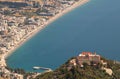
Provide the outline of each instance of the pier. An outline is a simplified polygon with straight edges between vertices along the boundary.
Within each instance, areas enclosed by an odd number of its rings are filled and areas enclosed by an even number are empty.
[[[38,66],[34,66],[33,69],[36,70],[41,70],[39,69],[44,70],[46,71],[44,72],[49,72],[53,70],[50,68],[42,67]]]

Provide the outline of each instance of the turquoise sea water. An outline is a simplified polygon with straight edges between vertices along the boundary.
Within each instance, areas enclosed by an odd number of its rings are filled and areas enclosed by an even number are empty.
[[[53,69],[55,69],[58,67],[70,58],[70,57],[75,56],[84,51],[96,52],[101,55],[110,59],[119,60],[120,60],[120,4],[119,6],[120,0],[90,0],[92,1],[82,6],[77,8],[69,13],[63,16],[51,24],[28,41],[18,49],[10,56],[7,59],[7,63],[10,67],[15,68],[22,68],[26,70],[27,71],[32,71],[32,67],[34,66],[38,66],[49,67]]]

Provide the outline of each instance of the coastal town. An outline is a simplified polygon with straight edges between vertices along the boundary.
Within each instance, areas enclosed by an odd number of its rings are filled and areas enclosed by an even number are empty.
[[[0,0],[0,79],[23,79],[23,76],[24,75],[13,72],[12,72],[8,69],[5,67],[7,66],[6,62],[6,58],[15,50],[31,37],[39,31],[46,27],[49,24],[59,17],[77,7],[83,4],[84,4],[90,0]]]

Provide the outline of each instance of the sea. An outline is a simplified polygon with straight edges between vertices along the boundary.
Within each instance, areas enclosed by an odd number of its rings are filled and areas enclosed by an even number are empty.
[[[120,0],[89,0],[91,1],[79,7],[64,15],[52,23],[48,25],[48,26],[38,33],[25,43],[6,59],[7,63],[8,66],[12,68],[21,68],[29,72],[37,72],[31,68],[35,66],[39,66],[44,67],[51,68],[54,70],[56,69],[63,64],[69,59],[72,57],[79,55],[80,53],[84,51],[95,52],[100,55],[109,59],[114,60],[120,61]]]

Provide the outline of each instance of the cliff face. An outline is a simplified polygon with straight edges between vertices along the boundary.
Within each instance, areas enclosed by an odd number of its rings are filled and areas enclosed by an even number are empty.
[[[73,58],[67,61],[67,62],[57,69],[55,71],[43,74],[36,77],[35,79],[120,79],[120,64],[118,63],[113,62],[115,61],[104,59],[106,58],[102,58],[100,59],[104,61],[108,64],[106,65],[101,64],[103,63],[99,63],[96,65],[90,64],[92,65],[85,63],[84,62],[82,67],[78,64],[75,65],[70,63],[72,61],[70,60],[77,59],[75,58],[77,57]],[[111,70],[112,74],[109,74],[106,69]]]

